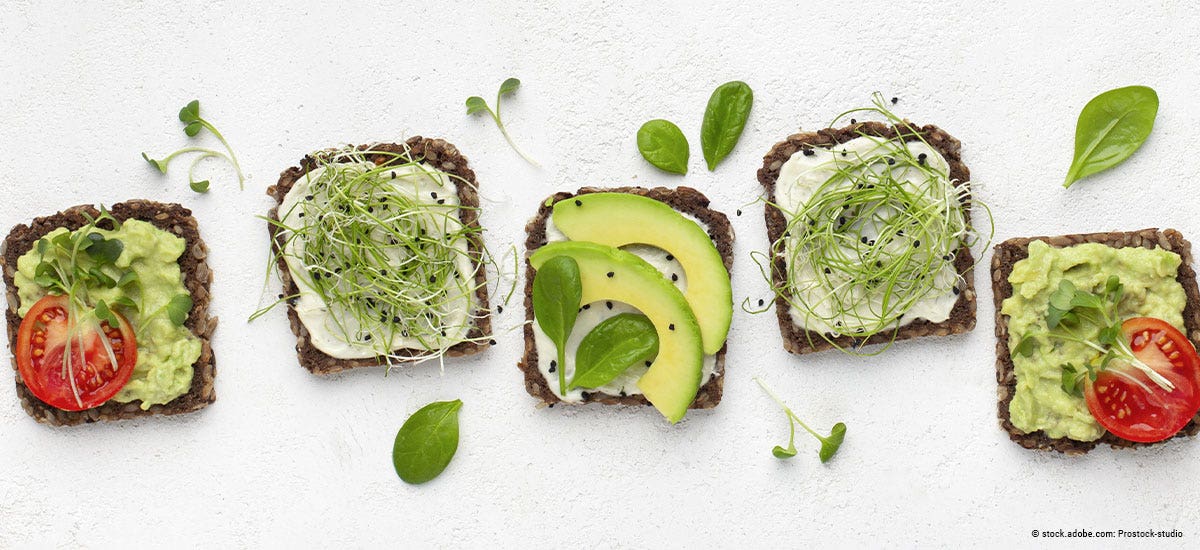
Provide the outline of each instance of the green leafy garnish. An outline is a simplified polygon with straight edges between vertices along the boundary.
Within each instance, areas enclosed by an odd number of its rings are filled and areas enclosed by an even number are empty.
[[[764,384],[761,379],[754,377],[755,381],[785,412],[789,421],[789,442],[787,448],[777,445],[772,450],[772,454],[778,459],[787,459],[797,455],[795,444],[795,427],[798,425],[821,442],[821,446],[818,455],[822,463],[826,462],[836,454],[844,440],[846,431],[845,423],[839,422],[832,427],[830,435],[822,436],[808,427],[789,407]]]
[[[534,160],[518,147],[509,134],[501,118],[501,101],[502,97],[509,95],[516,91],[520,85],[520,80],[516,78],[507,78],[500,86],[496,97],[495,110],[491,109],[483,98],[478,96],[468,97],[465,103],[468,115],[485,112],[491,117],[512,149],[519,154],[522,158],[535,167],[540,167],[539,163]]]
[[[204,193],[208,191],[210,184],[209,180],[197,180],[194,174],[197,165],[206,158],[220,158],[229,161],[236,171],[240,187],[244,189],[244,176],[234,152],[225,138],[214,126],[200,115],[200,106],[198,100],[194,100],[180,109],[178,116],[179,120],[184,123],[184,132],[189,137],[194,137],[206,128],[224,147],[227,154],[205,147],[185,147],[175,151],[162,159],[154,159],[143,151],[142,158],[161,173],[166,174],[171,161],[178,156],[189,153],[199,153],[188,167],[189,185],[192,190],[198,193]]]
[[[1081,395],[1084,377],[1095,380],[1097,372],[1107,369],[1111,361],[1118,360],[1139,370],[1162,388],[1170,391],[1175,388],[1171,382],[1136,357],[1128,343],[1122,336],[1122,320],[1117,312],[1124,295],[1124,286],[1116,275],[1109,277],[1097,294],[1077,287],[1070,281],[1064,278],[1049,298],[1045,319],[1048,331],[1041,335],[1049,340],[1055,339],[1083,344],[1097,353],[1094,362],[1078,366],[1071,364],[1062,366],[1062,386],[1065,392],[1072,395]],[[1014,351],[1021,355],[1028,356],[1035,352],[1037,344],[1032,335],[1025,335]]]
[[[656,329],[646,316],[638,314],[622,313],[600,323],[582,339],[576,353],[574,375],[567,390],[579,387],[597,388],[610,382],[630,367],[656,356],[658,352],[659,341]]]
[[[173,297],[166,305],[166,314],[173,324],[177,326],[182,326],[185,322],[193,306],[193,300],[191,296],[187,294],[180,294]]]
[[[1087,103],[1079,115],[1076,131],[1074,159],[1062,186],[1069,188],[1074,182],[1119,164],[1136,152],[1148,137],[1153,128],[1159,105],[1158,96],[1154,90],[1145,86],[1130,86],[1107,91],[1097,96]]]
[[[686,173],[690,153],[688,141],[678,126],[671,122],[663,119],[654,119],[643,124],[637,132],[637,143],[639,151],[645,159],[653,165],[665,171],[682,175]]]
[[[443,472],[454,456],[458,447],[459,433],[458,413],[462,406],[462,400],[434,402],[418,410],[407,419],[396,435],[392,454],[395,471],[402,480],[411,484],[422,484],[435,478]]]
[[[536,272],[533,283],[532,297],[535,320],[541,328],[556,345],[560,395],[566,396],[568,389],[565,373],[565,345],[574,327],[582,299],[582,287],[579,266],[575,259],[568,256],[557,256],[545,262]]]
[[[707,105],[701,129],[701,139],[702,151],[709,170],[713,171],[717,165],[731,152],[739,140],[750,112],[753,101],[753,92],[746,83],[739,81],[732,81],[717,87],[712,94]]]

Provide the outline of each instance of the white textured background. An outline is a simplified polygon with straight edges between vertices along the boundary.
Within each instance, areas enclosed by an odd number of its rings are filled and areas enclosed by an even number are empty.
[[[498,334],[499,346],[478,357],[392,372],[372,368],[321,379],[298,367],[282,310],[247,325],[261,290],[269,246],[260,216],[272,205],[263,190],[307,151],[340,143],[441,135],[461,147],[482,183],[488,244],[498,254],[522,239],[522,226],[544,195],[585,185],[689,185],[700,189],[733,218],[736,232],[735,299],[765,297],[767,287],[747,254],[766,245],[760,205],[733,212],[759,195],[754,173],[769,146],[798,128],[817,129],[845,109],[865,105],[873,91],[901,98],[896,110],[918,122],[938,123],[960,139],[980,197],[994,208],[997,240],[1024,235],[1173,226],[1200,240],[1197,214],[1200,13],[1185,2],[1051,3],[865,2],[790,2],[768,9],[682,3],[411,2],[341,7],[310,1],[257,6],[231,0],[193,3],[87,2],[65,9],[19,0],[0,5],[0,230],[74,204],[145,198],[180,202],[193,209],[212,251],[214,308],[223,321],[215,340],[218,402],[199,414],[60,429],[38,425],[21,411],[6,367],[0,377],[0,547],[564,546],[593,547],[889,546],[1034,545],[1031,529],[1181,529],[1186,537],[1150,545],[1200,545],[1200,443],[1189,439],[1129,453],[1100,449],[1081,459],[1031,452],[1012,444],[996,423],[991,293],[986,269],[979,269],[979,327],[967,336],[901,343],[880,357],[859,359],[831,352],[797,359],[783,352],[773,315],[734,315],[723,404],[670,427],[652,410],[610,408],[536,409],[515,366],[522,347],[519,332]],[[1154,134],[1130,162],[1066,191],[1059,185],[1071,159],[1075,118],[1086,101],[1103,90],[1138,83],[1157,88],[1162,104]],[[399,482],[389,462],[393,436],[407,415],[428,401],[462,398],[460,451],[442,477],[419,488]],[[201,197],[187,189],[184,163],[160,177],[139,158],[143,150],[162,154],[186,143],[175,112],[192,98],[231,141],[250,178],[243,192],[221,164],[207,165],[214,189]],[[751,120],[735,153],[711,174],[704,168],[697,137],[705,102],[716,84],[744,79],[757,94]],[[801,454],[787,463],[772,458],[770,448],[786,441],[787,421],[750,378],[764,377],[807,420],[824,430],[840,419],[850,427],[845,445],[829,465],[817,462],[815,441],[798,435]],[[692,142],[691,174],[681,178],[657,171],[639,158],[634,135],[641,122],[658,116],[676,121]],[[525,83],[504,109],[513,137],[546,165],[534,170],[511,152],[490,120],[464,115],[463,99],[476,93],[489,98],[508,75]],[[516,301],[495,322],[502,331],[523,321]]]

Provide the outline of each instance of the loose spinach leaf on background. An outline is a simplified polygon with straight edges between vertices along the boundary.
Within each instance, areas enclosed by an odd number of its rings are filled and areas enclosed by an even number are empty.
[[[536,272],[533,283],[533,306],[535,320],[541,328],[556,345],[560,393],[565,395],[567,388],[565,373],[565,348],[567,340],[573,329],[582,299],[582,287],[578,263],[573,258],[566,256],[557,256],[545,262]]]
[[[738,142],[743,131],[753,102],[753,92],[746,83],[739,81],[732,81],[717,87],[712,94],[707,105],[701,129],[701,142],[703,154],[710,172],[730,153]]]
[[[1079,115],[1076,131],[1074,159],[1063,185],[1068,188],[1076,181],[1112,167],[1122,162],[1134,153],[1148,137],[1153,127],[1159,106],[1158,96],[1153,89],[1143,86],[1130,86],[1104,92],[1088,102]]]
[[[645,159],[653,165],[665,171],[680,174],[686,174],[690,154],[689,145],[686,138],[678,126],[669,121],[661,119],[654,119],[643,124],[637,134],[637,144],[640,152]]]
[[[568,389],[579,387],[594,388],[607,384],[631,366],[649,359],[658,353],[659,341],[655,327],[645,315],[624,313],[608,319],[598,325],[582,339],[576,354],[574,375]]]
[[[393,462],[396,472],[403,481],[412,484],[420,484],[434,479],[445,470],[457,450],[459,438],[458,413],[462,406],[462,400],[434,402],[420,409],[407,419],[398,432],[393,446]]]

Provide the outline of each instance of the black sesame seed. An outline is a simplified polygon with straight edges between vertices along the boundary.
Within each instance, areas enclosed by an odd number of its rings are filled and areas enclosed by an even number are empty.
[[[739,208],[736,212],[737,217],[742,215],[742,212]]]
[[[392,323],[393,323],[397,324],[401,322],[401,319],[397,316],[393,316],[392,319]]]
[[[436,192],[430,192],[431,198],[436,199],[438,198],[438,196]]]
[[[321,274],[317,272],[313,272],[315,273],[312,273],[312,278],[315,280],[320,280],[321,278]]]
[[[575,202],[574,200],[576,206],[581,206],[582,204],[581,200],[576,199]]]
[[[674,260],[674,256],[671,254],[667,254],[666,256],[666,260],[668,261],[672,261]]]
[[[952,290],[953,294],[956,295],[960,294],[960,290],[956,287],[955,286]]]
[[[583,311],[584,310],[586,310],[590,309],[590,304],[586,304],[582,306]]]
[[[669,330],[674,331],[675,329],[675,325],[673,324],[669,324]]]
[[[842,152],[842,156],[844,157],[848,156],[848,151],[844,150]]]
[[[897,231],[897,236],[903,236],[904,234],[903,230],[902,229]]]
[[[445,199],[438,199],[436,203],[440,205],[445,204]]]
[[[622,397],[626,397],[627,395],[625,391],[623,390],[622,389],[619,393],[619,396]]]
[[[611,272],[607,272],[606,276],[609,278],[613,278],[615,276],[615,272],[609,271]]]
[[[878,260],[875,262],[875,266],[878,268],[882,267],[882,262]]]
[[[551,372],[552,373],[556,371],[557,366],[557,362],[553,360],[552,360],[549,367],[549,372]]]
[[[444,330],[443,329],[440,333],[442,337],[446,337],[447,336],[447,332]]]
[[[760,306],[760,307],[764,305],[764,301],[763,299],[759,299],[758,302],[758,306]]]
[[[861,237],[861,239],[860,239],[862,244],[867,244],[869,241],[870,240],[866,237]]]
[[[430,283],[435,283],[436,281],[436,276],[434,275],[430,275],[429,280]]]
[[[366,334],[363,336],[363,340],[368,342],[372,340],[372,335],[370,334]]]
[[[613,309],[613,302],[609,301],[606,301],[606,306],[609,310]]]
[[[496,309],[497,313],[502,313],[503,311],[503,307],[502,305],[498,305]]]
[[[915,240],[913,244],[914,248],[919,247],[920,245],[920,240]]]
[[[299,219],[300,218],[303,218],[305,214],[302,212],[298,214]]]
[[[674,282],[677,282],[679,278],[678,275],[673,273],[671,276],[671,280]]]
[[[898,103],[898,97],[892,97],[891,100],[891,104],[894,105]]]
[[[839,225],[845,225],[847,220],[846,219],[844,216],[840,216],[842,217],[839,217]]]
[[[491,346],[497,345],[497,341],[494,339],[490,339],[489,341],[489,345],[493,345]]]
[[[816,222],[816,220],[814,219],[809,219],[808,223],[810,227],[811,226],[815,226]]]
[[[388,320],[387,316],[385,315],[381,315],[380,318],[380,323],[386,323]]]
[[[644,362],[645,366],[650,367],[652,364],[653,363],[649,360],[647,360]]]
[[[827,267],[824,268],[824,273],[827,274],[831,274],[831,269]]]
[[[860,327],[855,330],[855,333],[861,334],[862,333],[866,331],[864,329]]]
[[[870,246],[874,246],[875,242],[874,240],[869,240],[867,244]]]
[[[590,398],[590,394],[586,392],[582,392],[581,395],[581,400],[586,401]]]
[[[894,158],[890,157],[888,157],[887,160],[887,164],[890,165],[894,165],[896,161],[895,160]]]
[[[806,156],[813,156],[816,152],[811,149],[803,149],[803,154]]]
[[[373,213],[374,209],[373,206],[368,206],[367,210],[369,214],[370,213]]]
[[[312,195],[306,195],[305,198],[305,200],[310,201],[314,199],[314,196]]]
[[[850,121],[851,124],[855,124],[857,123],[856,119],[853,119],[853,117]]]

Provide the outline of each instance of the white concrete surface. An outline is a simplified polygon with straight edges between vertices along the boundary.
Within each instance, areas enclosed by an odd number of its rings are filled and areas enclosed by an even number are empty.
[[[39,426],[21,411],[7,371],[0,381],[0,547],[645,547],[649,548],[1039,546],[1031,530],[1180,529],[1185,538],[1142,544],[1170,548],[1200,545],[1200,441],[1178,441],[1134,452],[1097,451],[1081,459],[1031,452],[1012,444],[996,423],[991,291],[980,268],[979,327],[967,336],[902,343],[878,358],[853,358],[832,352],[798,359],[783,352],[773,316],[735,313],[723,404],[670,427],[652,410],[603,407],[537,409],[515,366],[521,350],[519,301],[497,318],[499,346],[475,358],[384,373],[376,368],[320,379],[298,367],[282,310],[247,325],[262,290],[268,249],[262,216],[272,203],[263,190],[308,150],[348,142],[442,135],[466,152],[483,188],[488,245],[499,253],[518,240],[540,197],[585,185],[691,185],[733,217],[738,238],[734,274],[736,300],[768,292],[748,254],[766,246],[755,180],[761,157],[773,143],[799,128],[814,129],[881,90],[904,116],[941,125],[960,139],[980,197],[995,213],[996,237],[1172,226],[1199,240],[1200,112],[1195,44],[1200,40],[1200,13],[1183,2],[854,3],[782,2],[773,7],[658,2],[380,2],[342,8],[328,2],[82,2],[77,5],[14,0],[0,7],[0,228],[72,205],[142,197],[183,203],[194,210],[213,252],[219,400],[201,414],[62,429]],[[1163,102],[1153,137],[1127,164],[1065,190],[1059,185],[1071,160],[1075,119],[1085,102],[1100,91],[1137,82],[1155,87]],[[393,436],[407,415],[428,401],[462,398],[462,446],[444,476],[419,488],[399,482],[389,461]],[[166,178],[151,171],[138,153],[166,152],[187,142],[174,116],[192,98],[232,142],[250,176],[243,192],[220,163],[205,167],[215,181],[208,195],[193,195],[178,167]],[[757,94],[751,121],[734,154],[710,174],[700,156],[698,133],[705,102],[716,84],[744,79]],[[826,466],[817,461],[815,441],[800,437],[801,454],[787,463],[772,458],[770,448],[786,440],[785,418],[751,379],[760,375],[817,427],[844,421],[850,428],[842,452]],[[676,121],[692,141],[691,174],[678,178],[652,169],[636,152],[635,131],[656,116]],[[525,83],[504,109],[513,136],[546,166],[535,170],[511,152],[490,120],[464,115],[463,99],[477,93],[489,98],[508,75]],[[1083,547],[1125,547],[1139,540],[1087,541]]]

